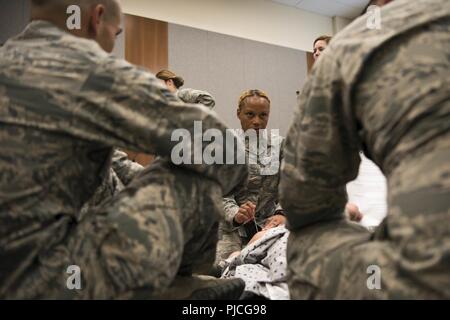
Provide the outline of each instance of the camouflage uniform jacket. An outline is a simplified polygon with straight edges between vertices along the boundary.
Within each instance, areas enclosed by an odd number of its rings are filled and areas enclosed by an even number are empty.
[[[256,206],[256,221],[258,225],[262,224],[265,219],[271,216],[277,211],[284,212],[278,202],[279,169],[275,174],[262,174],[262,170],[266,167],[259,160],[256,164],[248,163],[248,178],[244,183],[239,185],[233,192],[224,197],[225,218],[227,222],[232,224],[235,216],[240,206],[248,201],[253,202]],[[267,154],[277,149],[279,150],[278,166],[283,158],[283,147],[284,139],[278,135],[276,140],[269,139],[267,146]],[[247,162],[251,151],[247,140],[246,143],[246,148]],[[275,142],[279,144],[278,148],[274,148]]]
[[[185,104],[175,97],[149,71],[134,66],[103,51],[96,42],[76,37],[45,21],[32,21],[21,34],[9,40],[0,49],[0,262],[0,292],[25,271],[34,257],[47,248],[58,243],[76,221],[79,211],[101,183],[111,167],[111,159],[114,148],[160,155],[169,159],[172,149],[178,142],[170,140],[173,131],[180,128],[186,129],[192,134],[194,130],[194,121],[202,121],[203,129],[216,128],[225,136],[226,126],[211,112],[203,107]],[[219,184],[225,193],[231,191],[241,180],[247,169],[242,165],[226,165],[182,164],[183,167]],[[120,167],[116,172],[121,176]],[[219,146],[223,151],[227,146]]]
[[[294,230],[317,222],[337,219],[341,216],[347,201],[346,184],[357,177],[360,160],[359,150],[364,150],[366,156],[379,166],[388,179],[390,203],[394,194],[415,193],[422,174],[428,174],[425,168],[421,169],[422,164],[407,164],[411,161],[418,161],[428,152],[421,151],[425,145],[430,151],[438,141],[444,142],[450,129],[449,105],[439,105],[449,97],[449,64],[448,21],[450,14],[450,0],[420,0],[416,1],[396,0],[381,10],[381,29],[370,29],[367,24],[368,18],[362,17],[354,22],[335,37],[316,63],[299,99],[299,104],[286,138],[284,162],[282,168],[280,187],[281,203],[287,214],[289,224]],[[443,38],[427,39],[423,46],[409,47],[405,44],[398,49],[395,45],[396,41],[410,36],[422,27],[440,20]],[[382,68],[386,70],[383,80],[404,84],[401,91],[390,92],[376,91],[383,83],[365,86],[363,80]],[[404,50],[402,63],[410,69],[397,70],[393,63],[388,69],[390,61],[397,57],[398,50]],[[407,187],[399,182],[400,175],[415,175],[414,183]],[[434,182],[424,177],[422,188],[431,188]],[[367,64],[368,59],[378,53],[386,56]],[[435,168],[445,176],[446,167]],[[381,50],[392,50],[390,55]],[[363,101],[370,101],[370,105],[364,105]]]

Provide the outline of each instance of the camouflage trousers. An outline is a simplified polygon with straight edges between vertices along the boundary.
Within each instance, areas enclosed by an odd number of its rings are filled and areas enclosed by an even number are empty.
[[[78,219],[81,220],[88,212],[92,210],[93,207],[98,206],[115,196],[122,190],[124,189],[124,185],[114,170],[110,168],[108,176],[104,179],[102,183],[96,190],[94,194],[85,204],[80,211]]]
[[[389,213],[384,222],[375,231],[373,236],[359,226],[344,220],[323,222],[296,230],[291,230],[287,252],[288,262],[289,286],[292,299],[450,299],[450,168],[448,164],[450,153],[450,138],[437,145],[430,145],[429,149],[421,150],[421,155],[412,155],[390,173],[388,179],[389,199]]]
[[[116,196],[98,208],[86,214],[80,222],[73,218],[63,218],[53,234],[52,241],[43,246],[33,262],[7,294],[6,298],[33,299],[100,299],[123,298],[157,298],[171,283],[177,274],[187,275],[193,272],[204,273],[208,271],[214,260],[217,239],[218,223],[222,210],[222,193],[219,184],[193,172],[173,166],[161,160],[154,163],[137,176],[129,185]],[[81,277],[81,289],[68,288],[69,277],[68,269],[72,265],[79,269]]]
[[[218,235],[219,239],[217,245],[215,262],[213,263],[217,266],[221,268],[221,262],[229,257],[231,253],[242,250],[242,240],[240,236],[238,231],[233,229],[231,224],[225,221],[221,221],[219,225],[219,230]]]

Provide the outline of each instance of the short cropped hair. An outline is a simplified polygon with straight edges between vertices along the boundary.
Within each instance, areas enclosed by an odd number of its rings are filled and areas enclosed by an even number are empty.
[[[239,99],[238,104],[238,108],[241,109],[245,104],[246,99],[252,97],[260,97],[268,101],[269,105],[270,105],[271,102],[268,96],[264,91],[256,89],[250,89],[252,90],[247,90],[242,93]]]

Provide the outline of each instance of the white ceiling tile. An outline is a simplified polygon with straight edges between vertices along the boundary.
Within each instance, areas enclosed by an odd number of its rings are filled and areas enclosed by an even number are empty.
[[[353,7],[342,3],[337,1],[323,0],[304,0],[296,7],[303,10],[331,17],[336,16],[344,17],[352,19],[360,14],[364,7]]]
[[[335,2],[328,1],[324,0],[306,0],[302,2],[296,7],[308,11],[322,14],[327,16],[331,16],[336,15],[336,10],[342,11],[341,10],[343,5],[338,4]]]
[[[369,2],[369,0],[271,0],[274,2],[286,5],[295,7],[299,9],[330,17],[337,16],[343,17],[347,18],[352,19],[358,16],[363,10]]]
[[[365,6],[361,7],[348,7],[348,10],[346,11],[344,15],[340,15],[343,17],[350,18],[348,19],[353,19],[359,16],[363,11],[365,7]]]

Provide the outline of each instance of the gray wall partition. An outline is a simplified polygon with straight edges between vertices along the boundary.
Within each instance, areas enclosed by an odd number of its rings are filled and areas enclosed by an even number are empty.
[[[280,129],[280,134],[285,135],[292,118],[293,110],[296,105],[296,91],[301,89],[307,77],[306,53],[301,51],[201,30],[169,23],[169,68],[181,76],[185,78],[185,87],[201,89],[208,91],[216,98],[216,111],[225,122],[233,128],[240,128],[239,123],[236,117],[237,102],[241,92],[247,89],[260,89],[265,91],[271,99],[272,103],[269,129]]]
[[[15,35],[20,33],[24,28],[27,24],[29,20],[30,11],[30,7],[29,0],[0,0],[0,45],[7,41],[6,40]]]

